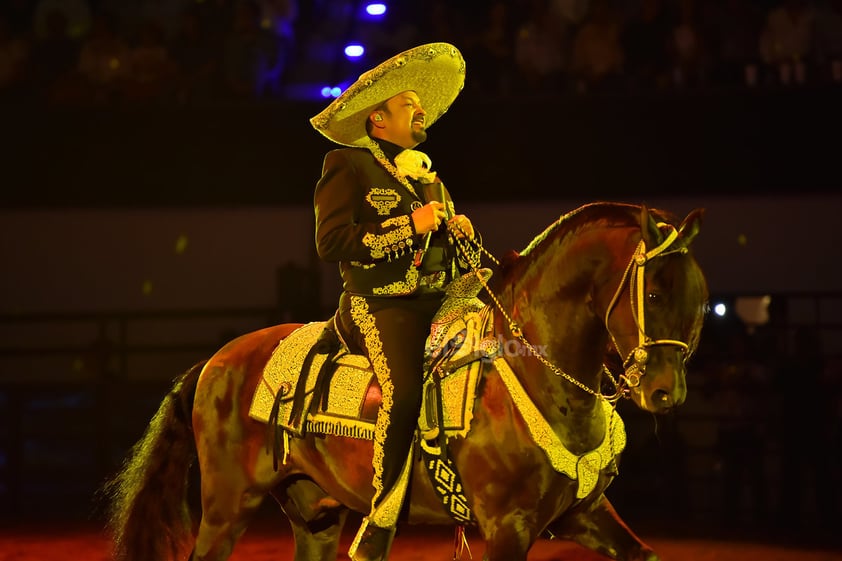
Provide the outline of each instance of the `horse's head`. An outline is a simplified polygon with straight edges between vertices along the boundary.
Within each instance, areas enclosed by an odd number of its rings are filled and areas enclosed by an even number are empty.
[[[608,344],[624,361],[615,397],[626,396],[647,412],[663,413],[682,403],[686,398],[685,364],[698,345],[708,297],[705,279],[689,248],[699,231],[703,210],[694,210],[680,223],[664,213],[623,203],[591,203],[566,214],[539,234],[524,250],[504,261],[492,298],[499,311],[498,329],[512,336],[522,351],[506,358],[524,372],[535,369],[523,378],[562,410],[584,396],[583,404],[594,403],[587,396],[599,396]]]
[[[623,360],[623,372],[620,376],[622,391],[642,409],[655,413],[667,412],[684,401],[686,396],[685,364],[697,347],[707,305],[708,294],[705,279],[690,251],[690,245],[699,231],[703,210],[693,210],[678,226],[668,223],[643,206],[640,213],[640,238],[630,240],[636,245],[605,312],[605,320],[614,348]]]

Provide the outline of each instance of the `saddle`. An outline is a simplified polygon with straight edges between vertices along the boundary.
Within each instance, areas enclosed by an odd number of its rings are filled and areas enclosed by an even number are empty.
[[[311,433],[373,440],[377,413],[381,400],[379,384],[367,357],[351,352],[338,331],[334,319],[304,324],[279,343],[266,365],[249,410],[249,417],[268,424],[275,436],[273,462],[276,470],[282,440],[284,464],[289,452],[289,438]],[[472,522],[472,514],[462,490],[461,478],[446,454],[446,440],[448,436],[468,435],[483,360],[492,360],[499,350],[493,335],[492,309],[477,297],[492,272],[488,269],[481,269],[456,279],[448,285],[443,303],[432,321],[424,358],[425,378],[418,424],[423,463],[444,508],[460,524]]]
[[[380,401],[380,389],[372,368],[366,356],[351,352],[335,326],[335,319],[304,324],[279,343],[266,365],[248,411],[251,418],[281,428],[285,434],[299,437],[308,432],[373,440],[376,416]],[[482,359],[487,359],[497,352],[497,346],[491,335],[491,309],[477,296],[492,272],[483,268],[454,280],[448,287],[442,305],[433,320],[424,359],[426,373],[418,427],[426,439],[438,438],[442,430],[448,435],[465,435],[469,430],[476,387]]]

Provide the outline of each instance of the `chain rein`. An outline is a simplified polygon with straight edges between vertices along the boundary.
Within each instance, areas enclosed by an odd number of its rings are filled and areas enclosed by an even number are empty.
[[[480,253],[485,255],[499,267],[501,262],[480,243],[469,239],[467,233],[457,224],[453,223],[448,226],[464,259],[494,303],[497,309],[508,323],[511,334],[515,337],[528,349],[531,354],[554,373],[589,394],[612,403],[627,395],[625,390],[605,364],[602,365],[603,371],[609,378],[615,389],[615,394],[608,396],[589,387],[565,372],[545,358],[524,336],[521,329],[510,315],[505,310],[496,294],[492,291],[483,277],[478,272],[480,265]],[[472,251],[470,245],[474,246],[477,251]]]

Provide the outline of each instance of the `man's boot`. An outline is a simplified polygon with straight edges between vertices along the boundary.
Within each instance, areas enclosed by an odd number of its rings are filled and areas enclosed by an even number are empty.
[[[389,491],[378,502],[369,516],[365,517],[349,550],[348,554],[352,561],[383,561],[387,559],[395,533],[398,519],[409,483],[413,447],[411,446],[397,480]]]
[[[356,537],[349,550],[349,557],[354,561],[385,561],[388,557],[389,552],[396,532],[396,527],[386,528],[381,528],[370,523],[369,518],[365,517]]]

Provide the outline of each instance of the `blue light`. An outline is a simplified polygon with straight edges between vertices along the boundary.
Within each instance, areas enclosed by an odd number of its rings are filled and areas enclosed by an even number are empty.
[[[358,44],[350,44],[345,47],[344,52],[346,56],[350,59],[355,59],[360,57],[364,54],[365,50],[363,46]]]
[[[331,88],[328,86],[326,86],[321,88],[321,93],[322,97],[327,98],[331,96],[331,92],[332,92]]]
[[[332,87],[330,91],[331,96],[336,97],[337,97],[342,93],[342,89],[339,87]]]
[[[366,13],[372,16],[381,16],[385,14],[387,10],[387,6],[383,3],[369,3],[365,9]]]

